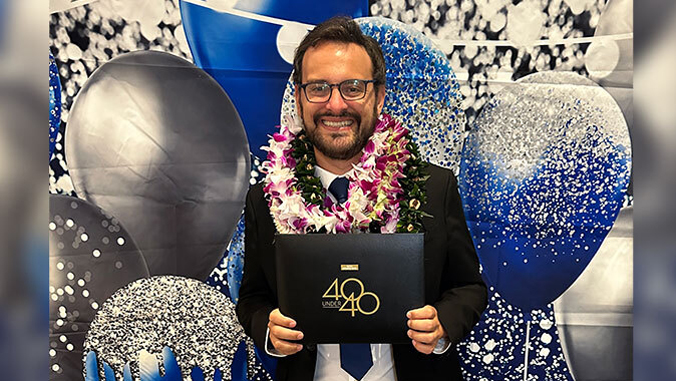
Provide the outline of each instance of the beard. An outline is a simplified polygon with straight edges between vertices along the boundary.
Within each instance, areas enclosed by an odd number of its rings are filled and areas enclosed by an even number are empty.
[[[375,129],[378,115],[377,107],[374,103],[374,105],[371,117],[363,121],[361,115],[357,113],[347,111],[337,114],[329,112],[317,113],[313,118],[314,127],[309,129],[304,119],[304,112],[302,103],[299,103],[300,113],[303,120],[304,129],[308,138],[315,148],[327,157],[334,160],[348,160],[353,158],[358,155],[367,144]],[[340,117],[348,117],[353,118],[355,122],[350,135],[351,141],[346,144],[339,145],[335,143],[336,139],[344,137],[345,133],[334,133],[322,134],[319,130],[320,119],[327,116]]]

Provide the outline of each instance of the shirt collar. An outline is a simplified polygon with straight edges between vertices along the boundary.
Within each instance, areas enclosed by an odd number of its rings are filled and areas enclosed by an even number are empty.
[[[320,167],[321,166],[315,165],[315,176],[319,178],[324,188],[327,189],[335,178],[340,177],[346,177],[350,175],[354,172],[354,168],[342,175],[335,174],[327,170]],[[328,192],[329,197],[335,202],[335,199],[332,194]]]

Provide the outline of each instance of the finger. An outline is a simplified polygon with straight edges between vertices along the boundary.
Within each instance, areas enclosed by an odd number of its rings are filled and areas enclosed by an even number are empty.
[[[270,330],[270,335],[285,340],[298,340],[302,339],[304,335],[301,331],[294,330],[277,325],[272,324],[269,328]]]
[[[424,307],[408,311],[406,316],[410,319],[432,319],[437,316],[437,311],[433,306],[427,305]]]
[[[420,332],[412,330],[408,330],[407,335],[408,333],[408,337],[414,340],[424,344],[435,344],[435,343],[438,339],[435,333]]]
[[[436,320],[426,319],[422,320],[408,320],[408,327],[414,330],[424,332],[432,332],[438,329],[438,324]]]
[[[270,321],[277,325],[286,327],[290,328],[294,328],[296,325],[296,321],[282,314],[278,308],[277,308],[270,313],[269,318]]]
[[[294,354],[298,352],[302,349],[302,344],[291,343],[287,341],[278,339],[271,336],[271,341],[275,349],[280,353],[285,355],[289,355]]]
[[[415,340],[412,340],[412,343],[416,350],[424,354],[431,354],[434,348],[433,346],[421,343]]]

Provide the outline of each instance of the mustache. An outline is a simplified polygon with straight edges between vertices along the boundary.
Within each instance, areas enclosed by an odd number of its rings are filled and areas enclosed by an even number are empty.
[[[361,125],[361,117],[358,113],[352,112],[348,112],[347,110],[338,114],[330,112],[325,112],[320,114],[316,114],[313,118],[313,120],[316,127],[319,123],[319,120],[324,117],[349,117],[354,119],[357,123],[357,125]]]

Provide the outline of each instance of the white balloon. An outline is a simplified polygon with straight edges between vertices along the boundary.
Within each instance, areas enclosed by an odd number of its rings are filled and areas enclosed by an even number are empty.
[[[599,79],[607,77],[613,73],[619,62],[620,58],[620,49],[616,41],[608,39],[601,39],[592,42],[589,46],[585,55],[585,65],[590,75],[594,79]]]
[[[293,63],[294,54],[297,47],[308,32],[307,27],[301,24],[293,23],[288,23],[281,27],[277,35],[276,44],[278,52],[285,61],[291,64]]]

